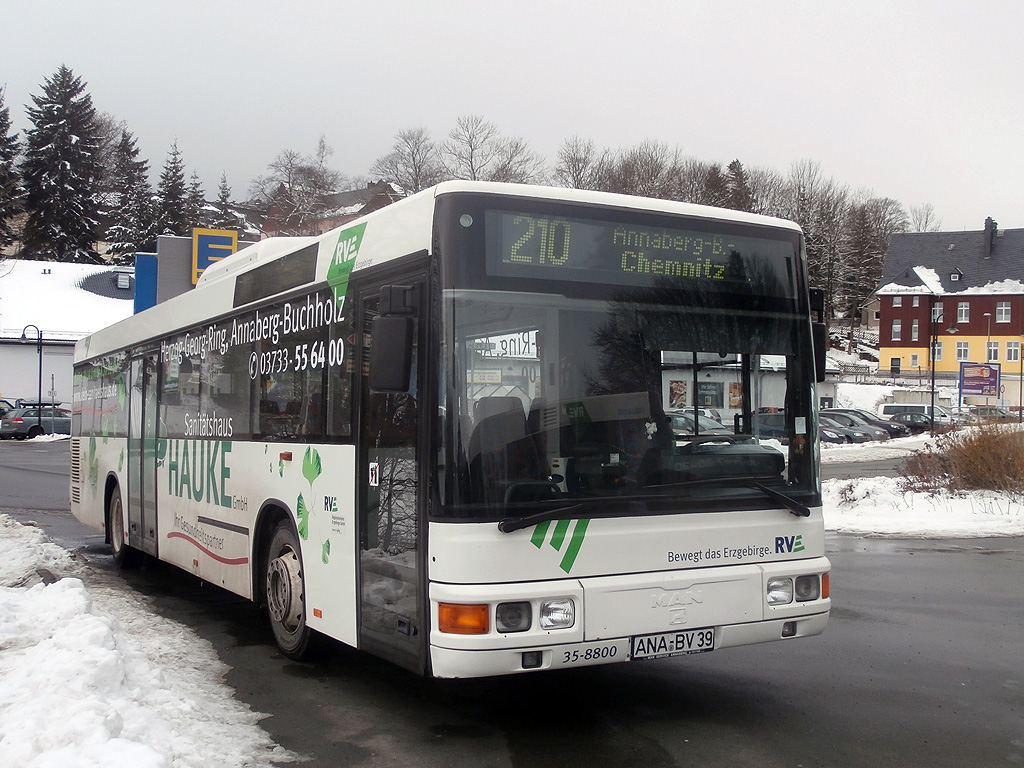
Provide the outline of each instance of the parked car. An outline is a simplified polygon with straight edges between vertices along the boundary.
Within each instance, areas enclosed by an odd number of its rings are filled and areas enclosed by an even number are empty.
[[[40,409],[38,406],[11,409],[0,418],[0,439],[18,439],[33,438],[43,434],[55,434],[70,435],[71,429],[71,413],[68,409],[45,406]]]
[[[776,412],[768,412],[759,410],[754,416],[753,421],[753,425],[754,433],[762,438],[775,439],[779,440],[784,444],[788,443],[789,436],[787,430],[785,420],[785,414],[781,410]]]
[[[836,409],[826,409],[826,412],[831,413],[836,412],[849,414],[857,417],[867,424],[885,429],[889,434],[890,438],[901,437],[909,435],[910,431],[906,426],[892,421],[888,419],[883,419],[868,411],[862,409],[850,408],[838,408]]]
[[[840,444],[846,444],[848,441],[845,435],[840,433],[837,431],[823,425],[819,425],[819,439],[821,443]]]
[[[914,412],[905,412],[896,414],[892,417],[892,421],[902,424],[910,429],[911,434],[919,434],[932,428],[931,422],[928,416],[922,413]],[[938,420],[935,426],[940,426]]]
[[[894,415],[907,412],[914,412],[930,416],[932,412],[932,406],[923,404],[895,403],[887,403],[879,406],[878,415],[882,418],[892,419]],[[953,416],[951,412],[941,406],[934,406],[934,416],[936,424],[949,425],[954,422]]]
[[[864,428],[847,426],[825,415],[819,414],[819,421],[820,426],[843,435],[849,443],[860,443],[869,442],[874,439],[871,432]]]
[[[759,437],[767,439],[776,439],[784,444],[788,444],[789,437],[786,426],[784,409],[779,409],[772,412],[758,412],[754,417],[754,430]],[[844,434],[820,424],[819,429],[819,440],[823,443],[845,444],[849,442]]]
[[[972,406],[968,412],[979,421],[985,421],[1008,422],[1017,421],[1018,417],[1006,408],[1001,406]]]
[[[15,404],[9,400],[0,398],[0,418],[6,413],[14,408]]]
[[[697,434],[702,435],[732,435],[733,431],[714,419],[698,414],[695,420],[693,410],[669,410],[665,412],[670,418],[673,432],[678,436],[684,438]]]
[[[884,427],[868,423],[863,419],[856,415],[848,412],[832,409],[828,409],[820,411],[820,414],[829,418],[848,428],[854,428],[869,431],[872,440],[879,441],[890,439],[890,432]]]
[[[716,421],[724,424],[721,414],[717,409],[698,407],[696,411],[698,415],[715,420]],[[689,408],[684,410],[690,410]]]
[[[958,408],[951,410],[955,424],[965,425],[969,426],[978,424],[981,420],[967,408]]]

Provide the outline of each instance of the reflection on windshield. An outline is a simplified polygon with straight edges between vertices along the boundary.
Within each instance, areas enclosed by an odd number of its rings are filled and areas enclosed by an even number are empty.
[[[637,289],[607,301],[572,299],[556,295],[460,291],[446,293],[452,350],[445,358],[454,387],[442,409],[445,445],[440,459],[446,514],[488,517],[536,512],[581,500],[635,500],[662,508],[670,501],[680,507],[765,504],[765,495],[742,480],[755,480],[790,495],[815,494],[810,372],[806,327],[791,315],[750,306],[697,309],[669,289]],[[779,429],[763,429],[762,411],[778,415]]]

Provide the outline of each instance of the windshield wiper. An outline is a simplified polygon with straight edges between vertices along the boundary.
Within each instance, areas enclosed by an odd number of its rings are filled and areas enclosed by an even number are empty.
[[[648,486],[653,489],[658,488],[678,487],[719,484],[726,481],[739,486],[757,489],[773,500],[783,505],[793,514],[799,517],[809,517],[811,513],[809,508],[801,502],[768,486],[764,485],[759,478],[705,478],[696,480],[691,480],[665,484]],[[762,478],[767,481],[775,478]]]
[[[550,520],[574,517],[588,505],[581,503],[545,510],[534,514],[518,517],[508,517],[498,522],[499,531],[509,533]],[[779,503],[797,517],[809,517],[811,513],[810,509],[800,501],[773,489],[756,479],[745,479],[734,483],[741,486],[757,489],[773,500]],[[702,485],[709,485],[722,480],[701,479],[648,487],[652,489],[661,488]],[[651,494],[639,494],[624,499],[630,501],[650,500],[662,497]]]
[[[498,530],[504,533],[509,533],[529,527],[546,521],[568,517],[572,517],[584,508],[584,504],[578,503],[572,505],[550,509],[530,515],[519,517],[508,517],[498,522]]]
[[[787,508],[793,514],[799,517],[809,517],[811,513],[809,508],[805,505],[797,500],[789,496],[764,485],[759,482],[755,481],[745,485],[755,488],[759,490],[772,499],[780,503]]]

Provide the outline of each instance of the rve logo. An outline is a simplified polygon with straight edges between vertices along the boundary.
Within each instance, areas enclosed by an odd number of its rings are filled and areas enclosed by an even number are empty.
[[[549,544],[554,549],[564,554],[558,566],[566,573],[569,573],[576,559],[582,545],[587,527],[589,523],[589,519],[580,519],[575,521],[572,531],[567,540],[567,536],[572,520],[561,520],[555,521],[554,529]],[[543,545],[552,521],[545,521],[537,525],[531,538],[531,543],[540,550]]]
[[[802,542],[802,535],[798,535],[787,537],[775,537],[775,553],[795,553],[804,551],[804,546]]]

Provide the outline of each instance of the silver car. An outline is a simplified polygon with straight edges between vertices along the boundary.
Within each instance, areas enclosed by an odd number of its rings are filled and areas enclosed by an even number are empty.
[[[19,439],[32,438],[45,434],[70,435],[71,427],[71,411],[64,408],[49,406],[15,408],[4,414],[0,420],[0,439]]]

